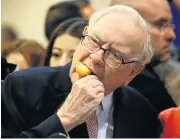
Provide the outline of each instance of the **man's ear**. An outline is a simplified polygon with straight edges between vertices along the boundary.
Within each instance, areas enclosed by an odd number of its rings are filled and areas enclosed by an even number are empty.
[[[132,71],[128,76],[128,78],[124,84],[124,85],[128,85],[129,83],[129,81],[130,83],[132,79],[133,80],[135,76],[136,76],[140,73],[141,73],[144,68],[144,66],[139,66],[141,67],[134,69],[136,70],[132,70]]]
[[[85,26],[84,30],[83,31],[84,36],[86,34],[88,34],[88,26]]]
[[[145,66],[141,65],[135,70],[136,75],[137,75],[143,71],[144,67]]]
[[[133,69],[132,71],[128,76],[125,82],[124,81],[124,85],[128,85],[130,81],[131,82],[137,74],[136,73]]]

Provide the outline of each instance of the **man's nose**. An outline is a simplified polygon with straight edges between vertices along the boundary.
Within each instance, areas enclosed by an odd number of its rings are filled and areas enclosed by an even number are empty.
[[[90,54],[90,58],[92,59],[93,64],[99,64],[100,66],[104,66],[104,61],[103,56],[104,58],[104,53],[105,53],[103,49],[101,49],[97,52],[92,54]]]
[[[176,37],[175,33],[173,28],[169,27],[170,28],[167,28],[165,32],[165,36],[168,41],[171,41],[175,39]]]

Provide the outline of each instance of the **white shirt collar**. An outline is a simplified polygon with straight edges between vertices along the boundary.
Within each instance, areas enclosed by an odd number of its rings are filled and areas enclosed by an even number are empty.
[[[102,102],[102,106],[105,113],[105,116],[108,118],[110,111],[113,105],[112,104],[113,92],[109,94],[110,95],[105,96]]]

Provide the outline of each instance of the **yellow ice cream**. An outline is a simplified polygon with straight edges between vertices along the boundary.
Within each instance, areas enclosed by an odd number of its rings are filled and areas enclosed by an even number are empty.
[[[85,65],[81,62],[77,60],[75,60],[76,68],[76,72],[81,76],[86,76],[91,74],[91,71],[85,66],[87,65]]]

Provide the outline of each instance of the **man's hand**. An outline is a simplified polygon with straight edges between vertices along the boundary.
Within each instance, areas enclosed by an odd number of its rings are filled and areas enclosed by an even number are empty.
[[[96,109],[102,101],[104,97],[104,88],[103,84],[99,81],[97,77],[93,75],[89,75],[79,80],[73,84],[72,89],[65,102],[62,106],[58,111],[57,114],[61,121],[66,131],[67,132],[78,125],[84,123],[88,118],[92,112],[96,110]]]

